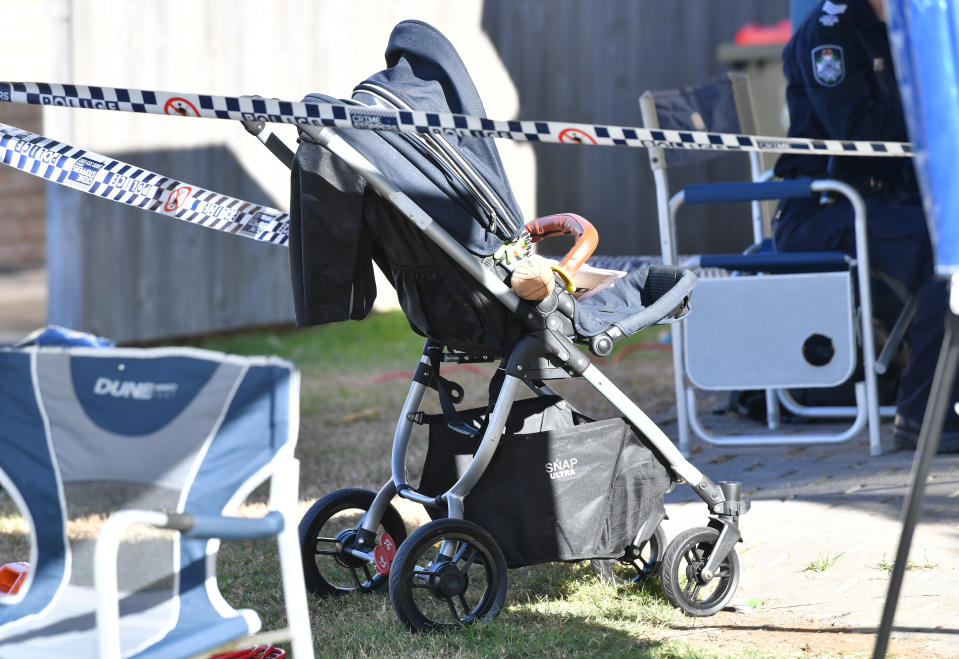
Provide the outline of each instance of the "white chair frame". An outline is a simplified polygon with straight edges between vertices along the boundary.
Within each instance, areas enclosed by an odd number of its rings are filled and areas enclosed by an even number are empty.
[[[855,384],[856,406],[809,406],[798,404],[786,389],[766,389],[767,428],[772,432],[755,434],[717,435],[708,431],[699,418],[696,403],[696,387],[687,384],[684,349],[684,329],[681,323],[671,325],[671,335],[676,394],[679,447],[684,455],[690,455],[691,431],[703,441],[714,445],[742,446],[796,444],[804,445],[838,443],[850,440],[868,427],[870,454],[879,455],[883,452],[880,437],[880,416],[895,415],[895,406],[879,406],[877,375],[882,373],[909,320],[909,304],[894,329],[881,358],[877,360],[873,333],[866,207],[861,196],[848,184],[832,180],[818,180],[811,185],[814,191],[839,193],[849,199],[855,212],[856,264],[862,356],[864,363],[864,381]],[[686,198],[682,190],[671,196],[664,149],[650,148],[649,157],[655,183],[661,254],[665,265],[678,265],[676,215]],[[781,428],[780,405],[795,414],[811,418],[853,418],[852,423],[844,430],[828,433],[817,432],[790,434],[775,432]],[[742,132],[755,134],[754,112],[747,79],[743,75],[734,88]],[[647,92],[639,99],[644,127],[660,129],[653,93]],[[763,211],[761,201],[752,201],[752,236],[757,246],[763,239]],[[751,179],[758,182],[771,180],[772,171],[762,172],[759,153],[749,152]]]

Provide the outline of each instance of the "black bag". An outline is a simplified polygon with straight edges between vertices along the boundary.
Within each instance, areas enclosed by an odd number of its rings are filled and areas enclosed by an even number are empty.
[[[510,567],[561,560],[620,557],[656,504],[660,504],[671,481],[666,469],[620,417],[597,422],[574,412],[558,397],[539,397],[515,402],[495,455],[472,492],[464,500],[464,517],[488,530],[500,546]],[[483,437],[469,438],[450,429],[442,415],[427,415],[424,420],[429,426],[429,445],[419,490],[433,497],[447,491],[464,471]],[[486,408],[479,408],[458,413],[467,422],[485,429]],[[429,511],[435,517],[445,517],[445,511]]]

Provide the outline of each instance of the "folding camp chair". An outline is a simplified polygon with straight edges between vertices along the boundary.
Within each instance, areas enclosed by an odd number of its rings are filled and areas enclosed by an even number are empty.
[[[769,181],[770,175],[761,173],[758,154],[750,153],[752,182],[690,185],[671,196],[667,168],[717,156],[716,151],[648,150],[656,187],[662,257],[665,264],[677,264],[676,215],[682,204],[751,201],[754,244],[741,255],[703,255],[684,264],[703,269],[695,300],[695,311],[684,325],[672,325],[672,334],[680,449],[689,452],[691,430],[705,442],[727,445],[814,444],[848,441],[868,426],[871,454],[880,455],[879,416],[895,414],[894,407],[879,408],[876,372],[883,373],[910,319],[908,303],[879,359],[875,358],[865,204],[852,186],[833,180]],[[757,133],[748,80],[743,73],[727,73],[685,89],[645,92],[639,101],[646,128],[753,134]],[[763,241],[763,215],[759,200],[818,197],[825,191],[847,196],[855,211],[857,259],[838,252],[776,254],[767,250],[772,241]],[[811,418],[853,418],[843,431],[718,435],[707,429],[697,413],[696,390],[766,389],[767,423],[771,432],[780,430],[780,404],[795,414]],[[846,382],[862,359],[862,379],[855,383],[856,406],[810,406],[798,404],[788,389],[830,387]]]
[[[294,453],[298,424],[298,374],[290,363],[274,358],[243,358],[194,349],[112,349],[32,347],[0,350],[0,483],[28,521],[30,548],[28,579],[16,594],[0,598],[0,658],[101,657],[183,657],[257,644],[260,619],[252,609],[233,610],[217,589],[216,562],[220,539],[252,539],[276,536],[289,629],[270,636],[269,642],[290,638],[295,657],[313,657],[309,621],[296,531],[298,466]],[[269,511],[259,519],[232,516],[254,487],[270,479]],[[3,557],[5,562],[26,557]]]

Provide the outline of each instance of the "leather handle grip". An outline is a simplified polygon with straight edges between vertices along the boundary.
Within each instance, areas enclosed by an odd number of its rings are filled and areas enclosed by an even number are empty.
[[[575,214],[565,213],[546,216],[529,221],[525,226],[531,237],[533,243],[557,235],[567,235],[575,237],[575,244],[559,263],[557,267],[572,278],[579,269],[589,258],[597,247],[598,241],[598,233],[592,224],[584,218]]]

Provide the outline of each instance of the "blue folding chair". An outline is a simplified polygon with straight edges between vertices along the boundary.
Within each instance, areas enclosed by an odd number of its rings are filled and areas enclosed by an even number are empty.
[[[680,449],[689,452],[691,431],[705,442],[720,445],[820,444],[848,441],[867,428],[871,454],[881,454],[879,415],[894,415],[895,407],[879,405],[877,374],[884,372],[897,347],[914,307],[908,302],[881,355],[877,359],[874,337],[865,203],[854,188],[836,180],[770,181],[770,174],[761,172],[759,154],[749,153],[753,182],[690,185],[672,195],[666,169],[715,156],[716,152],[652,149],[648,152],[656,186],[662,257],[665,264],[677,264],[676,217],[683,204],[734,202],[752,202],[753,244],[743,254],[701,255],[682,264],[702,273],[692,304],[694,309],[684,325],[672,325]],[[748,79],[743,73],[726,73],[685,89],[644,92],[639,101],[645,127],[657,130],[699,130],[745,134],[757,133]],[[764,219],[760,201],[787,198],[819,197],[825,192],[847,196],[855,210],[856,258],[837,252],[780,254],[763,250]],[[765,389],[768,433],[719,434],[709,430],[699,417],[696,401],[697,390],[743,390]],[[798,404],[789,389],[834,387],[848,380],[861,362],[862,377],[855,384],[856,405],[810,406]],[[837,431],[781,432],[780,405],[800,416],[815,418],[852,418],[849,426]]]
[[[270,642],[290,639],[295,657],[313,657],[305,592],[296,531],[298,467],[294,454],[298,425],[298,374],[290,363],[274,358],[246,358],[193,349],[110,349],[31,346],[0,351],[0,484],[28,521],[30,537],[30,575],[17,594],[0,598],[0,658],[101,657],[182,657],[255,645],[261,621],[255,611],[230,607],[216,587],[216,561],[220,540],[276,537],[289,630],[269,636]],[[269,478],[269,511],[259,519],[233,516],[249,493]]]

